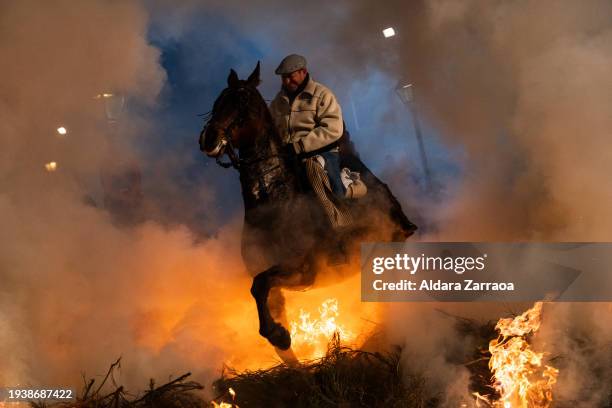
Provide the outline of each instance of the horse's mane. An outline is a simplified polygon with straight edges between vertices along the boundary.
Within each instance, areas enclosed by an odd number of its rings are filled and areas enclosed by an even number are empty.
[[[254,95],[256,96],[258,102],[263,108],[263,115],[264,119],[267,124],[266,129],[267,134],[272,137],[276,140],[280,142],[281,138],[278,130],[275,125],[268,105],[263,97],[259,91],[256,87],[252,87],[255,91]]]

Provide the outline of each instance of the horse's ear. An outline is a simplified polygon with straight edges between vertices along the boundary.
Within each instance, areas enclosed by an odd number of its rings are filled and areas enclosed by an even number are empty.
[[[260,83],[260,62],[259,60],[255,68],[248,78],[247,83],[252,86],[257,87]]]
[[[239,79],[236,72],[232,69],[231,69],[227,80],[228,84],[229,87],[233,87],[237,85],[239,81]]]

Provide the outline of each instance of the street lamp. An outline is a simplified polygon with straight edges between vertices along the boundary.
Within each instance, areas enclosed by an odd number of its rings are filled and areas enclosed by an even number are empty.
[[[395,36],[396,33],[394,28],[393,27],[389,27],[382,30],[382,32],[385,38],[389,38]]]
[[[424,144],[419,123],[416,106],[414,95],[414,89],[413,85],[409,83],[404,85],[400,84],[395,89],[400,99],[403,103],[411,112],[420,155],[422,165],[425,177],[426,187],[429,193],[432,193],[432,189],[431,176]]]
[[[121,123],[124,119],[126,108],[126,98],[123,94],[109,92],[96,95],[95,98],[103,102],[104,110],[108,131],[107,149],[102,167],[100,169],[100,180],[104,194],[103,200],[104,206],[112,216],[114,221],[121,225],[134,225],[142,220],[142,202],[143,198],[141,186],[141,172],[139,162],[127,153],[121,151],[121,144],[119,140]]]
[[[108,123],[112,126],[117,124],[121,117],[124,110],[126,103],[126,97],[120,94],[106,93],[100,93],[93,98],[100,99],[104,102],[104,106],[106,118]]]

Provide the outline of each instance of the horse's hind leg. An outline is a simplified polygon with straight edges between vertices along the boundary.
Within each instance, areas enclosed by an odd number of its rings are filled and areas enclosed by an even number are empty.
[[[282,350],[289,350],[291,343],[291,339],[288,330],[280,323],[274,319],[282,319],[284,308],[284,304],[278,304],[279,299],[277,294],[270,300],[270,293],[273,288],[308,285],[310,280],[299,268],[294,269],[289,267],[274,266],[255,276],[251,289],[251,293],[256,301],[260,325],[259,330],[260,334],[267,339],[274,346]],[[274,316],[270,309],[269,300],[273,303]]]

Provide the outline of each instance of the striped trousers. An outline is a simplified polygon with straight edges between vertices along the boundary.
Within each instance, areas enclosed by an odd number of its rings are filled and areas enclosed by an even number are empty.
[[[340,201],[333,193],[327,173],[321,164],[317,161],[316,156],[303,159],[303,164],[305,168],[306,174],[315,195],[317,199],[323,208],[330,222],[334,229],[347,227],[353,224],[354,220],[349,208]]]

